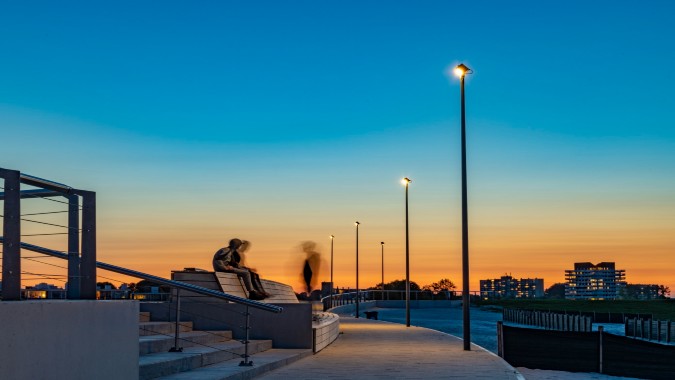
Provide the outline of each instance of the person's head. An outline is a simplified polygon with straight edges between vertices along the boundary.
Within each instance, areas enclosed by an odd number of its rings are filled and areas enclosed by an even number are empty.
[[[229,243],[229,247],[235,250],[239,248],[243,244],[242,240],[241,240],[237,238],[233,238],[235,239],[231,239]]]

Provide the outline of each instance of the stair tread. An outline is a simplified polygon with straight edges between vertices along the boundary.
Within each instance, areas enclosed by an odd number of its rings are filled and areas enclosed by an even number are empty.
[[[174,361],[175,360],[181,360],[186,357],[192,357],[214,352],[219,351],[231,351],[245,346],[242,343],[236,340],[230,340],[228,341],[210,344],[207,346],[203,346],[185,347],[182,352],[161,352],[139,356],[139,366],[149,365],[158,363]],[[255,345],[259,345],[271,342],[270,340],[251,340],[250,344]]]
[[[193,379],[208,380],[223,380],[231,378],[240,378],[242,373],[247,373],[247,377],[257,376],[261,374],[286,365],[312,354],[312,349],[272,349],[249,356],[254,366],[238,366],[242,359],[234,359],[191,370],[192,371],[178,373],[158,378],[165,380],[189,380]]]
[[[216,335],[222,337],[227,338],[231,336],[231,332],[229,330],[223,331],[210,331],[194,330],[187,332],[181,332],[178,338],[184,339],[188,339],[193,337],[209,335]],[[169,339],[171,340],[175,339],[173,334],[156,334],[154,335],[149,335],[139,336],[139,342],[153,341]]]

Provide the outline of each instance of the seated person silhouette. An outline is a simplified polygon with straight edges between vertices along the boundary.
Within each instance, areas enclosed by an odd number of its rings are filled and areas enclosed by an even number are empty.
[[[263,300],[271,295],[265,292],[260,281],[259,275],[250,269],[242,265],[242,254],[247,248],[251,244],[247,241],[236,238],[229,241],[229,246],[219,249],[215,254],[213,260],[213,267],[216,272],[223,272],[234,273],[243,280],[250,299],[257,300]]]

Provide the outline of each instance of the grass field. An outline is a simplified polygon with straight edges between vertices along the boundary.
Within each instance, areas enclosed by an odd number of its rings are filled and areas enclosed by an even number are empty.
[[[653,314],[655,319],[666,320],[675,320],[675,299],[644,301],[625,300],[603,301],[562,300],[552,299],[540,299],[538,300],[505,300],[481,301],[479,305],[494,305],[509,308],[513,308],[533,310],[542,310],[563,312],[568,311],[606,313],[628,313]]]

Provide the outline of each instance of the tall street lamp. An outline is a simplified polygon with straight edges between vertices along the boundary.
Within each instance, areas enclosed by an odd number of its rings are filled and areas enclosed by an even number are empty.
[[[410,282],[409,259],[409,229],[408,206],[408,193],[409,183],[413,181],[406,177],[401,181],[405,186],[405,223],[406,245],[406,291],[405,289],[406,297],[406,326],[410,328]]]
[[[333,274],[333,253],[334,239],[334,235],[330,235],[331,243],[331,251],[330,272],[330,284],[331,282],[330,289],[330,306],[332,309],[333,305],[333,293],[334,289]]]
[[[356,296],[355,313],[355,317],[359,319],[359,300],[360,296],[359,285],[359,227],[360,223],[357,221],[355,222],[356,230]]]
[[[463,315],[463,330],[464,350],[470,351],[470,315],[469,306],[470,302],[469,287],[469,263],[468,230],[468,214],[467,191],[466,149],[465,103],[465,93],[464,86],[466,74],[470,73],[473,71],[464,64],[459,64],[454,70],[455,75],[459,76],[460,82],[461,112],[461,155],[462,177],[462,265],[463,287],[462,293]]]

